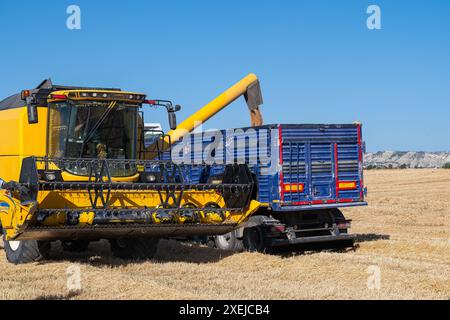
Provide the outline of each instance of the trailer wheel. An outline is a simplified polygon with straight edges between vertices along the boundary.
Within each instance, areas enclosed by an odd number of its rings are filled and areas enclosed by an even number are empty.
[[[243,244],[243,240],[237,238],[235,230],[231,232],[224,235],[216,236],[214,238],[215,245],[217,249],[223,250],[227,250],[241,252],[244,248]]]
[[[48,241],[24,240],[25,241],[8,241],[3,238],[5,254],[7,259],[10,263],[17,264],[22,264],[35,262],[43,260],[48,258],[50,253],[51,247],[51,243]]]
[[[119,258],[127,260],[143,260],[152,258],[156,252],[159,238],[127,238],[125,239],[113,239],[109,240],[111,248],[113,255]]]
[[[87,250],[89,246],[90,242],[91,241],[85,240],[70,240],[68,241],[62,241],[61,243],[64,251],[71,252],[83,252]]]
[[[334,219],[337,223],[339,221],[346,220],[346,219],[342,212],[338,209],[334,209],[333,208],[332,213],[334,217]],[[343,234],[347,234],[348,233],[348,229],[346,228],[344,229],[339,229],[339,232]]]
[[[244,249],[250,252],[260,252],[262,253],[270,251],[271,247],[269,246],[265,237],[265,232],[261,226],[257,226],[253,227],[245,228],[243,234],[243,245]]]

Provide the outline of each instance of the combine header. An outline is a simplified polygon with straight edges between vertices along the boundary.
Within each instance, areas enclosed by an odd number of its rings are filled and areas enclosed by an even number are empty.
[[[192,170],[208,171],[204,165],[176,164],[169,160],[155,159],[155,153],[143,149],[144,133],[143,113],[139,110],[145,103],[167,107],[172,130],[176,128],[175,113],[180,107],[173,107],[169,101],[147,100],[145,95],[113,89],[70,87],[57,86],[46,80],[34,90],[25,90],[0,102],[0,129],[3,137],[10,137],[1,145],[0,176],[3,182],[0,191],[0,216],[7,259],[13,263],[23,263],[40,260],[48,255],[51,241],[60,240],[66,250],[79,251],[87,248],[90,240],[109,239],[113,253],[121,258],[147,258],[153,256],[159,237],[225,234],[233,230],[259,208],[260,203],[250,198],[255,183],[247,165],[223,165],[224,175],[207,177],[201,182],[191,180]],[[224,98],[219,104],[226,105],[237,97]]]

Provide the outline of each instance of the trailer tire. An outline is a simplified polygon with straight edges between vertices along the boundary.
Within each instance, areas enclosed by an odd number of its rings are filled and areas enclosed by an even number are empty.
[[[83,252],[87,250],[89,246],[90,242],[91,241],[85,240],[70,240],[66,241],[61,241],[61,245],[62,245],[64,251],[71,252]]]
[[[243,240],[237,238],[237,235],[235,231],[230,232],[224,235],[216,236],[214,238],[215,247],[221,250],[227,250],[239,252],[243,251],[244,247],[243,242]]]
[[[243,246],[246,251],[253,252],[267,253],[271,251],[271,247],[268,244],[267,240],[265,236],[265,232],[261,226],[255,226],[253,227],[249,227],[244,229],[243,236]]]
[[[26,240],[20,241],[8,241],[3,238],[4,244],[4,248],[7,260],[11,263],[16,264],[23,264],[41,261],[41,260],[48,259],[51,249],[51,243],[48,241]]]
[[[119,258],[127,260],[139,260],[152,259],[157,250],[157,246],[160,238],[127,238],[125,239],[113,239],[109,240],[111,248],[113,255]]]
[[[332,212],[335,221],[339,221],[346,220],[346,219],[342,212],[338,209],[333,209]],[[339,229],[339,232],[343,234],[348,234],[348,229],[346,228],[344,229]]]

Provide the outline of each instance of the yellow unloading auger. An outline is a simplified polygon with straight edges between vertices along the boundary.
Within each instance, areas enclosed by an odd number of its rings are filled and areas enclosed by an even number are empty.
[[[166,146],[169,142],[174,143],[180,140],[183,136],[192,131],[197,127],[208,120],[241,96],[244,96],[245,99],[250,112],[251,122],[251,126],[258,126],[263,124],[263,119],[259,108],[263,101],[259,80],[255,74],[249,74],[238,82],[222,93],[178,125],[175,130],[169,131],[165,140]]]
[[[77,251],[93,240],[109,239],[114,255],[125,258],[148,258],[154,253],[158,237],[164,237],[225,234],[235,229],[260,207],[260,203],[251,198],[255,183],[247,165],[226,165],[223,176],[200,182],[192,180],[188,173],[195,167],[188,164],[176,164],[170,161],[142,159],[136,147],[138,139],[136,124],[139,118],[139,110],[146,101],[144,94],[111,89],[56,86],[47,80],[33,90],[25,90],[0,102],[0,134],[10,137],[8,142],[0,146],[0,178],[4,181],[0,189],[0,216],[5,242],[5,249],[8,260],[17,263],[37,261],[48,253],[50,241],[61,240],[67,250]],[[179,132],[193,130],[198,121],[205,121],[243,94],[257,123],[262,98],[256,76],[249,75],[182,123],[170,134],[173,143],[180,138]],[[198,170],[203,165],[194,165]]]

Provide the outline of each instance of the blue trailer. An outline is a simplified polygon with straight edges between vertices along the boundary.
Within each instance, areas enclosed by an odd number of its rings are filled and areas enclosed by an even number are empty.
[[[366,190],[363,177],[363,155],[365,147],[362,137],[361,124],[353,124],[274,124],[257,127],[222,130],[211,130],[187,135],[163,155],[166,159],[170,157],[173,161],[209,164],[205,169],[198,169],[194,166],[188,175],[193,182],[202,182],[206,179],[212,180],[223,173],[224,163],[244,163],[248,165],[258,185],[252,197],[263,204],[262,208],[247,221],[242,227],[227,235],[213,238],[218,248],[239,250],[243,247],[253,251],[267,251],[274,247],[283,245],[338,242],[353,245],[353,238],[348,232],[351,221],[345,218],[340,208],[368,205],[365,200]]]

